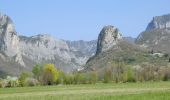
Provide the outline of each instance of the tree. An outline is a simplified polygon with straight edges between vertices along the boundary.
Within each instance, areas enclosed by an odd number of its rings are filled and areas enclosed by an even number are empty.
[[[135,82],[136,80],[135,79],[135,75],[134,71],[130,66],[127,70],[127,82]]]
[[[116,60],[116,61],[111,64],[111,70],[113,79],[112,77],[112,79],[115,83],[122,82],[123,82],[124,78],[123,80],[123,75],[125,71],[125,63],[119,59]]]
[[[43,83],[46,85],[51,85],[55,83],[56,81],[57,83],[58,75],[58,71],[55,67],[54,64],[45,64],[43,70]]]
[[[21,73],[19,77],[19,81],[21,86],[25,86],[26,84],[25,80],[30,77],[31,77],[31,74],[27,72],[22,72],[24,73]]]
[[[76,72],[72,73],[74,74],[74,84],[80,84],[80,74],[82,73]]]
[[[80,73],[78,81],[79,81],[79,84],[87,84],[88,82],[88,78],[86,73]]]
[[[73,84],[74,82],[74,75],[72,74],[65,74],[64,76],[63,83],[66,84]]]
[[[107,69],[106,69],[104,74],[104,78],[103,82],[106,83],[108,83],[113,80],[113,77],[112,70],[108,70],[111,68]]]
[[[98,78],[97,73],[95,72],[90,72],[88,75],[88,80],[89,82],[87,83],[94,84],[97,82]]]
[[[65,73],[61,70],[59,70],[58,73],[58,78],[56,82],[56,84],[63,84],[64,82]]]
[[[32,74],[33,73],[35,78],[40,81],[40,79],[42,71],[42,66],[41,66],[37,64],[37,66],[36,64],[32,70]]]

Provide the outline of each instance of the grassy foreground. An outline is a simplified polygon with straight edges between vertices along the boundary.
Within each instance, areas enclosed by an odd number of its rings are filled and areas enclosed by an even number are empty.
[[[170,82],[146,82],[144,83],[128,83],[112,84],[114,83],[106,84],[100,83],[93,85],[67,85],[49,86],[29,87],[6,88],[0,88],[0,100],[170,100]]]

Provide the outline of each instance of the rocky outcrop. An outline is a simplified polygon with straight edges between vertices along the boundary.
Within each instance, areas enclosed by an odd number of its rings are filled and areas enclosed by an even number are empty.
[[[118,41],[122,39],[122,35],[116,27],[109,25],[110,26],[105,26],[101,31],[99,35],[97,45],[97,49],[96,54],[98,54],[105,51],[110,50],[108,49],[115,47],[118,42]]]
[[[38,62],[44,60],[54,60],[56,56],[60,57],[61,58],[66,61],[67,61],[69,60],[65,58],[69,58],[69,54],[65,53],[70,50],[69,49],[67,43],[65,41],[57,39],[54,39],[52,36],[48,35],[37,35],[35,36],[28,37],[22,36],[20,36],[20,46],[22,54],[23,55],[28,57],[33,60],[36,60]]]
[[[165,29],[170,28],[170,14],[166,14],[168,15],[158,16],[154,17],[153,19],[148,25],[146,29],[146,31],[147,31],[155,29]]]
[[[52,62],[65,71],[69,71],[80,68],[83,64],[85,64],[89,57],[90,57],[94,54],[95,50],[96,47],[95,42],[74,41],[66,41],[59,39],[53,38],[52,36],[44,34],[44,35],[41,34],[39,35],[28,37],[24,36],[20,36],[20,47],[22,55],[23,55],[32,60],[37,62],[38,63],[48,62]]]
[[[19,39],[17,35],[17,31],[16,33],[12,20],[7,16],[1,13],[0,14],[0,51],[3,55],[4,56],[15,60],[15,61],[23,66],[25,66],[23,61],[22,58],[20,51],[19,44]]]
[[[170,38],[170,14],[166,14],[168,15],[158,16],[153,18],[153,19],[148,25],[145,31],[141,33],[140,34],[137,38],[135,42],[141,46],[149,49],[152,51],[157,52],[169,53],[170,55],[170,50],[169,52],[170,46],[170,40],[169,42]]]
[[[88,60],[83,70],[82,71],[88,72],[86,71],[94,71],[98,72],[98,75],[102,76],[104,71],[114,65],[113,63],[117,63],[122,62],[131,65],[135,64],[139,64],[139,63],[144,61],[147,56],[145,57],[147,51],[144,49],[138,46],[134,43],[126,38],[127,37],[122,37],[122,35],[118,30],[116,27],[112,26],[105,26],[102,30],[99,35],[97,47],[97,50],[96,55],[95,55]],[[144,58],[144,60],[139,58],[139,55],[141,55],[140,57]]]

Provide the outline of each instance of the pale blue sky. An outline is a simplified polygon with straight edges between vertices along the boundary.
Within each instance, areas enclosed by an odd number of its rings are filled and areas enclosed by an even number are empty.
[[[55,37],[62,39],[71,40],[90,40],[97,39],[99,33],[103,26],[108,25],[113,25],[119,28],[119,29],[123,34],[125,36],[129,36],[136,37],[141,31],[145,30],[147,24],[151,21],[152,17],[165,14],[170,13],[170,0],[59,0],[4,0],[0,0],[0,11],[10,16],[15,24],[16,30],[19,34],[29,36],[43,33],[50,34]]]

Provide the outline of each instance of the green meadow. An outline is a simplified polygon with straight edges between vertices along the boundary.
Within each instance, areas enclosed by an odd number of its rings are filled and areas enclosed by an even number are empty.
[[[72,85],[65,85],[47,86],[25,87],[5,88],[0,88],[0,100],[170,100],[170,82],[145,82],[141,83],[110,83],[106,84],[102,83],[92,84]]]

